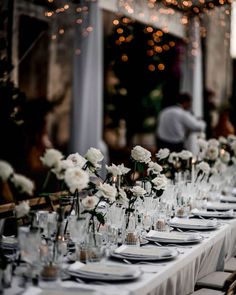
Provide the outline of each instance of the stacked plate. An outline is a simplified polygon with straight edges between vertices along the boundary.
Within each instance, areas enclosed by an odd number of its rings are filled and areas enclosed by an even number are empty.
[[[167,248],[165,247],[147,246],[143,247],[122,245],[111,253],[111,257],[115,257],[115,258],[131,260],[142,261],[154,261],[170,259],[174,258],[178,255],[178,251],[174,249]]]
[[[18,247],[18,242],[16,237],[12,236],[2,236],[2,238],[0,242],[0,248],[7,250],[16,250]]]
[[[133,280],[139,278],[142,274],[140,269],[138,268],[133,269],[135,268],[129,266],[117,265],[107,265],[99,263],[84,264],[79,262],[76,262],[70,266],[68,270],[68,272],[71,276],[80,278],[88,280],[114,281],[122,281]]]
[[[146,239],[150,241],[164,243],[184,244],[191,243],[195,243],[199,242],[203,239],[201,235],[198,233],[178,232],[161,232],[152,230],[146,235]]]
[[[193,218],[189,219],[178,218],[176,217],[170,220],[170,224],[172,227],[189,230],[207,230],[214,229],[218,228],[220,224],[219,223],[216,219],[214,220],[206,220]]]
[[[206,211],[195,209],[194,208],[191,212],[194,216],[206,218],[235,218],[236,216],[233,211],[234,210],[225,211],[219,212],[221,211]]]
[[[232,210],[236,211],[236,204],[230,203],[214,202],[207,202],[207,209],[209,210],[224,211],[228,211],[232,209]]]
[[[220,199],[221,202],[236,203],[236,197],[234,196],[221,196]]]

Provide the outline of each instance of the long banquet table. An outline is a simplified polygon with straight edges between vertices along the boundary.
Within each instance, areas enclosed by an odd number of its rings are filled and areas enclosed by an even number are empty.
[[[121,295],[125,294],[134,295],[187,295],[193,292],[196,281],[206,275],[216,270],[223,270],[225,261],[236,254],[236,219],[228,220],[220,220],[221,224],[220,228],[212,231],[201,231],[204,238],[200,243],[192,245],[176,246],[180,253],[174,260],[157,262],[149,265],[136,264],[132,267],[140,267],[143,272],[142,276],[138,280],[130,282],[111,284],[107,283],[103,284],[99,284],[98,282],[86,284],[73,282],[66,282],[40,283],[39,287],[54,288],[70,287],[81,288],[84,290],[88,289],[84,294],[108,294],[113,295],[117,294]],[[18,285],[18,278],[14,277],[11,288],[6,289],[4,294],[11,295],[15,295],[23,290]],[[26,294],[34,295],[39,294],[39,288],[30,288]],[[107,259],[101,263],[125,263]],[[89,293],[89,290],[97,290],[94,292]],[[77,294],[83,294],[82,292]]]

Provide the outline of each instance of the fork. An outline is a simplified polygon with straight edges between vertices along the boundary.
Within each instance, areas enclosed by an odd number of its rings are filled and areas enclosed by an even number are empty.
[[[131,262],[130,260],[124,259],[123,258],[123,262],[125,262],[125,263],[130,265],[137,264],[149,265],[160,266],[166,266],[166,264],[161,263],[160,265],[157,261],[157,263],[152,263],[147,261],[143,261]]]

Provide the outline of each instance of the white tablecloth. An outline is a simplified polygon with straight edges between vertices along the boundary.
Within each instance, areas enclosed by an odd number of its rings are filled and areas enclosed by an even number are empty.
[[[137,281],[115,284],[106,284],[102,285],[90,283],[88,286],[81,284],[74,283],[73,286],[81,286],[94,289],[105,294],[116,295],[114,294],[125,295],[129,294],[142,295],[186,295],[193,292],[196,281],[202,277],[216,270],[223,270],[224,262],[232,256],[236,254],[236,220],[226,220],[222,221],[222,225],[218,230],[203,232],[204,239],[201,243],[194,245],[190,248],[186,247],[177,247],[181,252],[177,258],[172,261],[164,261],[160,262],[155,265],[135,265],[143,270],[143,274]],[[13,286],[9,289],[5,289],[5,294],[10,295],[16,294],[19,289],[14,278]],[[111,260],[103,262],[106,263],[117,263]]]

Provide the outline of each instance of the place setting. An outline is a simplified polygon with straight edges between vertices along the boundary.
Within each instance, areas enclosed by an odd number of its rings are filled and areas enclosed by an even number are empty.
[[[113,258],[121,260],[127,260],[136,263],[140,263],[157,262],[165,260],[170,260],[176,258],[179,254],[177,250],[171,248],[165,247],[160,247],[151,245],[142,247],[138,247],[125,245],[122,245],[110,253],[110,257]]]
[[[227,211],[212,211],[200,210],[196,208],[191,211],[191,212],[193,215],[193,216],[201,218],[211,218],[228,219],[232,219],[236,217],[236,216],[233,210],[231,209]]]
[[[209,220],[193,218],[190,219],[186,218],[180,218],[176,217],[170,220],[170,225],[175,228],[177,229],[186,230],[214,230],[220,227],[221,224],[220,223],[217,219],[213,219]]]
[[[138,279],[142,274],[142,270],[139,268],[134,268],[126,265],[114,264],[97,263],[85,264],[78,261],[68,267],[67,272],[70,276],[81,279],[87,281],[94,281],[115,282],[130,281]]]
[[[203,238],[199,233],[187,232],[179,232],[175,231],[171,232],[163,232],[151,230],[151,232],[150,230],[144,238],[151,242],[155,242],[167,244],[187,244],[198,243],[202,241],[204,239]]]

